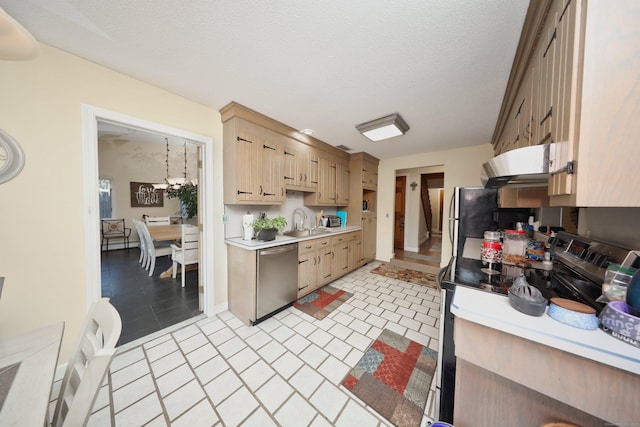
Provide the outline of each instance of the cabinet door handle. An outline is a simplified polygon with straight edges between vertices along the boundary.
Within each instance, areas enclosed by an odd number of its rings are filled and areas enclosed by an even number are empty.
[[[294,154],[292,153],[290,153],[286,151],[284,151],[284,155],[294,156]]]
[[[543,125],[544,122],[551,117],[552,117],[552,111],[553,107],[550,107],[550,108],[543,118],[542,119],[540,123],[540,125]]]
[[[237,136],[237,141],[242,141],[250,143],[252,143],[252,141],[245,139],[241,137]]]
[[[259,187],[260,189],[259,194],[262,195],[263,195],[263,189],[261,185]]]
[[[300,291],[308,287],[308,285],[301,287],[298,288],[298,291]]]
[[[299,261],[299,264],[303,264],[302,263],[310,261],[309,259],[304,259],[306,260]]]
[[[272,147],[268,146],[265,144],[263,144],[263,149],[268,149],[273,150],[275,151],[276,149]]]
[[[286,180],[294,180],[294,179],[293,177],[289,177],[285,175],[284,178]]]
[[[553,42],[556,38],[557,34],[557,29],[554,29],[554,31],[550,40],[547,46],[543,55],[545,58]]]
[[[277,194],[273,193],[266,193],[266,192],[262,194],[265,196],[274,196]]]

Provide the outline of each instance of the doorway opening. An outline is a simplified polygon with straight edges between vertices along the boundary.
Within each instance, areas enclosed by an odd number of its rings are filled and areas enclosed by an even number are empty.
[[[85,218],[87,265],[87,305],[103,296],[110,297],[123,318],[123,330],[120,345],[207,312],[213,305],[213,286],[211,266],[203,262],[212,251],[213,240],[211,219],[212,201],[207,198],[207,183],[210,182],[212,163],[209,154],[213,150],[212,139],[173,128],[89,106],[83,106],[84,177],[86,210]],[[150,275],[139,262],[138,237],[132,219],[141,219],[144,214],[154,216],[161,213],[158,206],[140,207],[132,189],[132,183],[155,183],[164,180],[166,174],[180,175],[192,165],[187,174],[197,183],[198,197],[196,217],[189,220],[200,229],[200,260],[197,271],[187,271],[185,289],[181,285],[180,272],[176,278],[159,276],[173,266],[170,257],[157,257],[154,274]],[[100,218],[106,211],[98,183],[105,179],[110,181],[109,201],[112,217],[126,219],[126,227],[131,228],[131,248],[102,252],[100,233]],[[179,200],[168,200],[165,194],[163,202],[167,202],[167,212],[174,222],[184,222]],[[178,159],[165,160],[165,145],[169,145]],[[106,141],[111,149],[109,156],[103,154],[99,146]]]
[[[394,228],[394,255],[391,261],[392,264],[423,271],[437,272],[440,268],[444,198],[444,174],[442,165],[432,167],[416,168],[396,171],[396,180]]]

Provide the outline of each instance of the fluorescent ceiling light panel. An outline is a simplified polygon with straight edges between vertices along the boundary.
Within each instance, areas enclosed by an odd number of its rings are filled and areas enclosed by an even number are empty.
[[[356,128],[360,133],[369,139],[374,142],[402,135],[409,130],[409,126],[398,113],[391,115],[358,125]]]

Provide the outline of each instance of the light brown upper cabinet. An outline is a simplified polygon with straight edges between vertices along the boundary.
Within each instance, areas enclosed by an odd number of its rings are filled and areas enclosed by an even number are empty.
[[[318,157],[314,150],[305,145],[295,141],[289,140],[287,145],[284,150],[284,180],[286,189],[312,192],[317,191],[318,185]]]
[[[345,206],[349,204],[350,185],[349,181],[350,175],[350,170],[348,164],[348,155],[341,158],[320,153],[318,161],[318,179],[317,193],[305,193],[304,204],[310,206]]]
[[[377,217],[376,211],[378,178],[378,166],[379,160],[367,153],[362,152],[351,154],[350,165],[350,199],[347,210],[347,223],[350,225],[358,225],[363,227],[362,238],[359,251],[362,255],[361,263],[369,262],[375,259],[376,253],[376,239]]]
[[[230,204],[275,204],[284,203],[285,193],[282,170],[282,147],[277,141],[277,135],[269,132],[265,129],[239,118],[234,118],[224,123],[224,146],[223,153],[225,165],[234,165],[224,169],[224,202]]]
[[[640,157],[640,82],[638,75],[640,60],[638,56],[640,11],[635,0],[618,0],[614,2],[579,0],[538,0],[530,4],[494,135],[492,141],[496,155],[523,146],[556,143],[551,155],[548,192],[552,206],[612,206],[625,207],[640,206],[640,174],[635,173]]]
[[[232,102],[220,110],[223,126],[224,204],[284,204],[287,189],[296,190],[305,192],[305,204],[323,206],[347,206],[349,199],[349,155],[343,151],[312,137],[303,134],[283,124],[234,102]]]
[[[370,190],[377,190],[378,171],[378,167],[377,162],[372,161],[367,159],[363,159],[361,168],[362,174],[362,188]]]

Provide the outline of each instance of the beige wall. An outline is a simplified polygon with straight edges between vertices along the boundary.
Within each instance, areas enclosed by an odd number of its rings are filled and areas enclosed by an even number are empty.
[[[0,304],[0,336],[7,336],[59,321],[66,321],[61,361],[67,358],[86,312],[86,264],[84,232],[81,103],[213,138],[214,144],[214,192],[222,195],[222,127],[218,112],[168,92],[43,44],[41,54],[36,60],[24,62],[0,61],[0,127],[18,141],[26,154],[26,165],[21,174],[0,187],[0,276],[6,277]],[[226,250],[223,243],[222,200],[216,200],[214,216],[221,219],[215,223],[214,276],[216,304],[226,301]]]
[[[482,164],[493,156],[492,147],[489,143],[463,148],[380,160],[379,166],[378,189],[377,250],[377,260],[389,261],[393,255],[393,244],[395,181],[396,171],[398,170],[442,165],[444,169],[445,195],[441,265],[446,265],[450,259],[451,245],[448,235],[448,202],[455,186],[481,186],[479,178]]]

